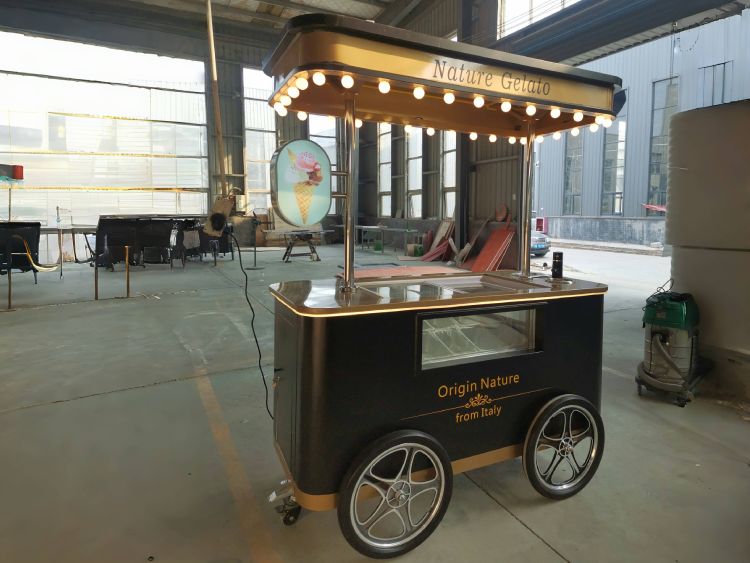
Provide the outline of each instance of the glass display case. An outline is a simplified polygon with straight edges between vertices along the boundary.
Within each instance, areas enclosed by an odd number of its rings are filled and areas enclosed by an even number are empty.
[[[536,310],[531,308],[506,311],[425,318],[422,322],[421,329],[422,344],[421,363],[422,370],[488,360],[506,356],[535,351],[537,347],[535,335],[536,323]]]

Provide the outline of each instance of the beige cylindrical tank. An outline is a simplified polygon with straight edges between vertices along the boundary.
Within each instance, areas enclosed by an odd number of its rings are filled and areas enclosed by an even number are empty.
[[[678,113],[672,119],[670,133],[670,178],[667,197],[666,242],[673,245],[672,272],[676,291],[692,293],[700,309],[700,353],[715,361],[715,368],[707,380],[723,392],[750,397],[750,100]]]

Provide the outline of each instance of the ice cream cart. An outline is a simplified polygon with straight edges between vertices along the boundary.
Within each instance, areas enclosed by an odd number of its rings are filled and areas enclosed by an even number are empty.
[[[346,135],[344,167],[344,273],[340,279],[281,282],[269,287],[275,300],[274,431],[276,448],[293,492],[284,507],[286,524],[295,521],[301,507],[314,511],[337,509],[341,531],[352,546],[370,557],[394,557],[418,546],[436,528],[447,508],[455,474],[520,456],[531,485],[544,496],[559,500],[578,493],[596,473],[605,443],[600,412],[603,296],[607,288],[600,283],[530,275],[530,151],[536,138],[559,131],[610,125],[618,109],[619,78],[449,41],[349,18],[315,14],[291,19],[277,47],[264,62],[264,71],[275,78],[276,88],[269,102],[281,116],[295,111],[344,117]],[[354,219],[356,215],[356,120],[385,122],[489,136],[491,142],[525,142],[520,209],[519,270],[409,278],[391,278],[354,283]]]

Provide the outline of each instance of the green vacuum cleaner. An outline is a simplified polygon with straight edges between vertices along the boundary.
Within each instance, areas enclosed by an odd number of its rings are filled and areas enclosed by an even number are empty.
[[[638,394],[642,396],[644,387],[651,391],[665,393],[672,398],[676,404],[682,407],[694,398],[693,391],[709,367],[708,362],[698,356],[698,342],[699,312],[697,304],[691,294],[674,292],[662,287],[649,297],[644,308],[643,325],[645,330],[644,349],[644,361],[638,365],[636,380]]]

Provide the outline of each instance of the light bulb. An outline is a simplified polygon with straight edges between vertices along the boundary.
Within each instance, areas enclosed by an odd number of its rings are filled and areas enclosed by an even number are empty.
[[[612,119],[608,117],[603,120],[603,126],[606,128],[610,128],[613,123]]]
[[[287,95],[283,95],[281,96],[280,97],[280,101],[282,105],[287,106],[291,105],[292,101],[291,97]]]
[[[598,131],[599,127],[599,125],[595,123],[592,123],[589,127],[590,131],[593,133]]]
[[[516,137],[512,136],[508,139],[509,144],[513,145],[514,144],[516,143]]]
[[[303,77],[298,77],[295,82],[295,86],[301,91],[302,91],[308,88],[309,84],[307,79]]]
[[[419,100],[425,97],[425,91],[423,87],[419,86],[418,86],[414,88],[413,93],[414,97]]]
[[[530,116],[531,116],[535,115],[536,111],[536,107],[533,105],[528,105],[526,109],[526,114]]]
[[[573,137],[577,137],[578,136],[580,131],[578,127],[574,127],[570,132],[570,133]]]
[[[489,140],[492,144],[493,143],[497,141],[497,136],[494,134],[490,134],[489,136]]]
[[[322,86],[326,81],[326,76],[321,72],[315,72],[312,76],[313,83],[318,86]]]
[[[595,116],[595,122],[598,126],[599,125],[603,124],[604,118],[602,115],[599,115]]]
[[[455,95],[451,92],[446,92],[443,97],[444,102],[447,104],[452,104],[455,100]]]
[[[579,122],[583,120],[583,114],[581,111],[578,111],[574,112],[573,118],[575,122]]]
[[[340,80],[341,84],[344,88],[348,89],[352,88],[354,84],[354,80],[352,76],[350,75],[343,75]]]
[[[279,102],[275,102],[273,105],[273,109],[278,113],[285,109],[283,105]]]
[[[361,119],[357,118],[355,120],[355,127],[357,128],[361,128],[363,124],[363,122]]]
[[[435,129],[431,127],[430,127],[426,129],[426,132],[428,136],[433,136],[435,133]]]
[[[380,81],[378,85],[378,89],[382,94],[386,94],[390,91],[391,87],[390,83],[386,81]]]
[[[412,127],[410,124],[406,124],[404,127],[404,132],[406,133],[410,133],[412,129]]]
[[[555,131],[557,132],[554,132],[553,137],[554,140],[558,140],[561,138],[561,134],[559,131]]]
[[[480,96],[476,96],[473,101],[474,106],[477,108],[481,108],[483,107],[485,102],[484,98]]]
[[[295,86],[290,86],[287,91],[288,95],[292,98],[297,98],[300,94],[300,93],[299,89]]]
[[[512,108],[512,104],[508,101],[503,101],[500,106],[502,112],[509,112]]]
[[[520,139],[520,143],[521,145],[525,145],[527,144],[527,140],[526,137],[521,137]]]
[[[560,117],[561,113],[561,111],[560,109],[555,107],[550,111],[550,116],[555,119]]]
[[[471,132],[469,136],[472,141],[477,140],[478,136],[479,135],[475,132]]]
[[[536,135],[535,141],[540,144],[544,142],[544,136],[542,135],[538,135],[537,137]]]
[[[304,121],[307,119],[308,115],[307,113],[303,111],[299,111],[298,113],[297,111],[297,116],[300,121]]]
[[[285,117],[288,113],[287,109],[282,104],[277,110],[277,114],[282,117]]]

